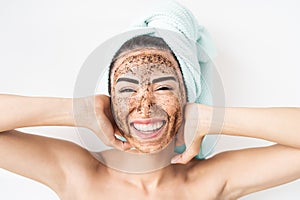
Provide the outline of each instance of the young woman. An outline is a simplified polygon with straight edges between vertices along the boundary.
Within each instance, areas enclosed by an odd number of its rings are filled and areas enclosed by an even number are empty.
[[[161,38],[149,36],[141,36],[128,41],[116,54],[110,67],[109,84],[110,96],[100,95],[78,98],[34,97],[0,94],[0,167],[11,172],[30,178],[48,186],[62,199],[153,199],[236,199],[244,195],[286,183],[300,178],[300,108],[250,108],[216,107],[198,103],[189,103],[188,81],[183,75],[183,67],[172,51]],[[187,135],[192,136],[186,151],[170,160],[162,167],[147,173],[130,173],[111,168],[85,149],[71,142],[24,133],[14,130],[21,127],[42,126],[52,126],[78,126],[90,129],[107,145],[114,147],[122,152],[129,152],[133,155],[142,155],[143,163],[134,157],[134,165],[159,164],[162,160],[154,160],[146,155],[164,151],[177,135],[177,146],[187,141]],[[200,160],[193,157],[199,153],[203,138],[216,133],[234,136],[243,136],[263,139],[277,143],[271,146],[224,152],[207,159]],[[119,157],[118,161],[121,166],[129,163],[126,157]],[[127,142],[116,139],[115,133],[124,137]],[[225,118],[212,116],[225,113]],[[75,114],[74,104],[77,108]]]
[[[0,99],[0,167],[10,171],[43,183],[55,191],[61,199],[123,199],[125,194],[127,199],[161,199],[165,198],[188,199],[236,199],[247,194],[289,182],[300,178],[300,128],[299,124],[300,114],[300,108],[222,108],[193,103],[186,104],[186,94],[183,77],[177,60],[169,49],[159,48],[156,41],[163,41],[158,38],[146,36],[131,39],[144,47],[133,45],[131,49],[118,53],[111,65],[110,76],[110,87],[111,97],[100,95],[76,99],[40,97],[30,97],[1,94]],[[184,132],[193,132],[195,136],[190,147],[182,154],[177,155],[166,167],[147,173],[134,174],[116,170],[109,167],[100,162],[85,149],[70,142],[23,133],[14,129],[22,127],[50,125],[61,126],[82,126],[92,130],[107,144],[122,150],[129,150],[134,147],[134,152],[150,153],[158,151],[167,146],[178,131],[180,126],[184,126]],[[221,153],[209,159],[199,160],[193,158],[199,151],[202,138],[206,135],[215,134],[221,122],[222,124],[221,134],[259,138],[278,143],[273,146],[232,151]],[[82,106],[82,112],[77,114],[81,120],[75,124],[73,109],[74,102]],[[225,121],[213,121],[212,115],[219,110],[225,111]],[[114,137],[115,130],[126,138],[128,142],[122,142]],[[87,113],[96,113],[97,122]],[[200,113],[195,125],[195,109]]]

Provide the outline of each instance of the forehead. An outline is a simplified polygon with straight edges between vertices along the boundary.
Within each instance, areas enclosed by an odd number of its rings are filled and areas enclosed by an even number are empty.
[[[156,73],[170,73],[178,75],[178,72],[180,72],[179,66],[176,60],[173,55],[170,51],[154,49],[143,49],[139,50],[131,51],[126,54],[121,56],[115,61],[112,71],[111,76],[117,77],[123,74],[128,74],[141,75],[145,76],[146,75],[152,75]]]

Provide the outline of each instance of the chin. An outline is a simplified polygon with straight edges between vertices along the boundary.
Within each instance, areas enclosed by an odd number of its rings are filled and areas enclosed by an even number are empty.
[[[156,140],[148,141],[143,140],[139,138],[135,138],[131,137],[127,139],[132,146],[141,153],[155,153],[160,151],[167,147],[168,145],[172,140],[175,134],[172,135],[168,134],[162,134],[162,136]]]
[[[143,118],[129,120],[124,128],[126,127],[126,131],[123,135],[130,144],[135,148],[136,152],[141,153],[155,153],[160,151],[167,147],[174,137],[176,133],[177,129],[177,123],[169,123],[169,119],[165,117],[152,117],[154,118],[141,119]]]

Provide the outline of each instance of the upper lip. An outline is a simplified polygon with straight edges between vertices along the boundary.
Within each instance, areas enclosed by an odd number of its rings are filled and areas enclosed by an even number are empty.
[[[132,120],[130,124],[132,125],[133,124],[149,124],[163,121],[163,122],[166,120],[155,118],[148,118],[146,119],[138,119]]]
[[[156,137],[160,134],[162,129],[166,123],[166,121],[162,119],[154,118],[150,118],[146,119],[136,119],[131,121],[130,126],[134,129],[134,133],[139,137],[143,139],[150,139]]]

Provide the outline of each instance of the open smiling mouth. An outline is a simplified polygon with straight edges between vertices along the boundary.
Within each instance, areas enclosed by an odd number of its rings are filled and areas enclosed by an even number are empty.
[[[142,120],[132,120],[134,121],[130,123],[130,125],[133,129],[135,134],[139,137],[143,139],[151,139],[156,137],[159,136],[162,131],[163,128],[166,123],[166,121],[164,120],[156,120],[148,119],[144,119]]]

